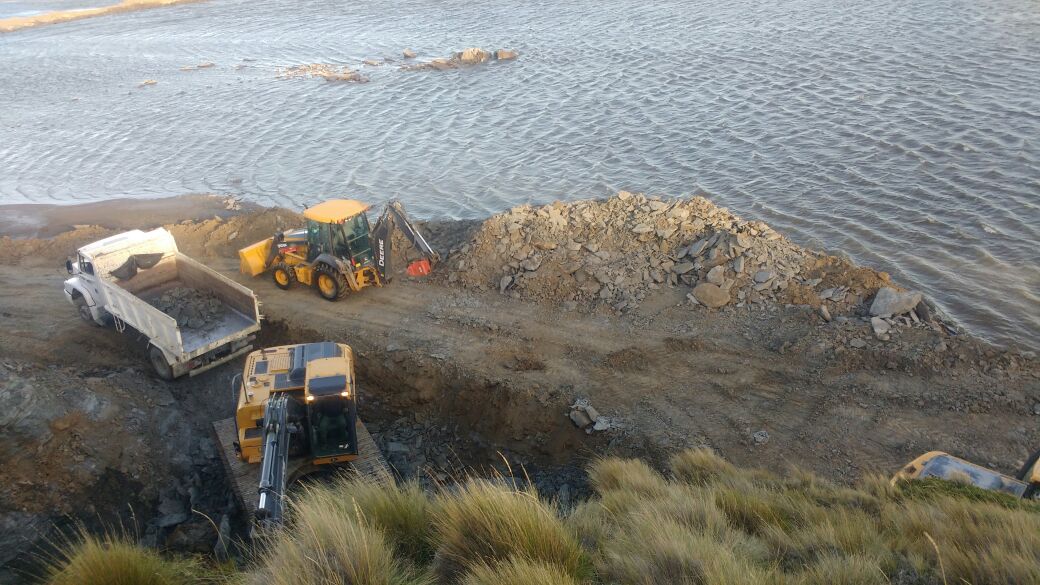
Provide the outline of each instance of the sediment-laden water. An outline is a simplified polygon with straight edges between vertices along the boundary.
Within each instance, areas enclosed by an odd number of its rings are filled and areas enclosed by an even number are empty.
[[[603,196],[621,188],[670,195],[705,193],[743,215],[766,221],[803,243],[846,252],[858,261],[891,271],[898,281],[924,291],[959,323],[995,341],[1040,345],[1040,6],[1031,0],[816,1],[552,2],[293,2],[215,0],[83,20],[0,35],[0,199],[4,202],[78,202],[130,195],[146,197],[194,192],[232,193],[255,201],[299,207],[334,195],[379,201],[398,196],[417,217],[479,217],[520,203]],[[520,60],[446,72],[401,72],[399,55],[406,46],[428,59],[470,46],[517,49]],[[307,63],[356,65],[372,80],[368,84],[331,83],[318,79],[277,79],[278,68]],[[86,1],[0,1],[0,17],[87,6]],[[379,67],[361,66],[362,59],[390,57],[398,63]],[[186,71],[180,67],[213,61],[216,67]]]

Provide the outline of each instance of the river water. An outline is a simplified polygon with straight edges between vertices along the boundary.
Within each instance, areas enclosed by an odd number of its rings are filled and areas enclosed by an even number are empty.
[[[1040,5],[1034,0],[822,0],[641,2],[636,0],[524,2],[215,0],[108,16],[0,35],[0,201],[77,203],[120,196],[152,197],[194,192],[224,193],[295,208],[337,195],[378,202],[398,196],[417,217],[477,218],[521,203],[604,196],[621,188],[663,195],[705,194],[742,215],[768,222],[797,240],[891,272],[899,282],[926,292],[954,321],[995,342],[1040,346]],[[397,58],[406,46],[428,59],[470,46],[517,49],[521,59],[448,72],[404,72],[395,65],[363,68],[370,84],[329,83],[319,79],[277,79],[279,67],[320,62],[360,66],[362,58]],[[0,0],[0,17],[91,5],[73,0]],[[216,67],[188,72],[180,67],[208,61]]]

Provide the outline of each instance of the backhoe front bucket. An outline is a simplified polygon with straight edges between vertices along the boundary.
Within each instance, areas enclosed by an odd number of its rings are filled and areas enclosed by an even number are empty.
[[[247,247],[239,250],[240,264],[240,272],[254,276],[261,274],[267,269],[267,261],[271,248],[273,242],[273,238],[268,238]]]

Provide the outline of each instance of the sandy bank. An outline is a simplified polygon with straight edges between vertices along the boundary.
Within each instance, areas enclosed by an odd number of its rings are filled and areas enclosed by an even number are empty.
[[[143,9],[167,6],[192,2],[197,2],[202,0],[123,0],[117,4],[102,7],[74,10],[61,10],[30,16],[0,19],[0,32],[10,32],[21,29],[75,20]]]

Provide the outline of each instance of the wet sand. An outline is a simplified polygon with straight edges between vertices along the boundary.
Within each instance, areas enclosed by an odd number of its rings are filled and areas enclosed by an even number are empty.
[[[196,2],[202,0],[123,0],[117,4],[94,8],[52,11],[40,14],[29,16],[0,19],[0,32],[11,32],[17,30],[51,24],[136,10],[180,4],[190,2]]]
[[[197,194],[154,199],[116,199],[77,205],[29,204],[0,205],[0,235],[16,238],[50,237],[70,230],[77,226],[98,226],[111,229],[144,229],[185,220],[204,220],[215,216],[226,217],[236,212],[228,207],[227,198],[218,196]],[[254,203],[236,203],[240,210],[259,209]]]

